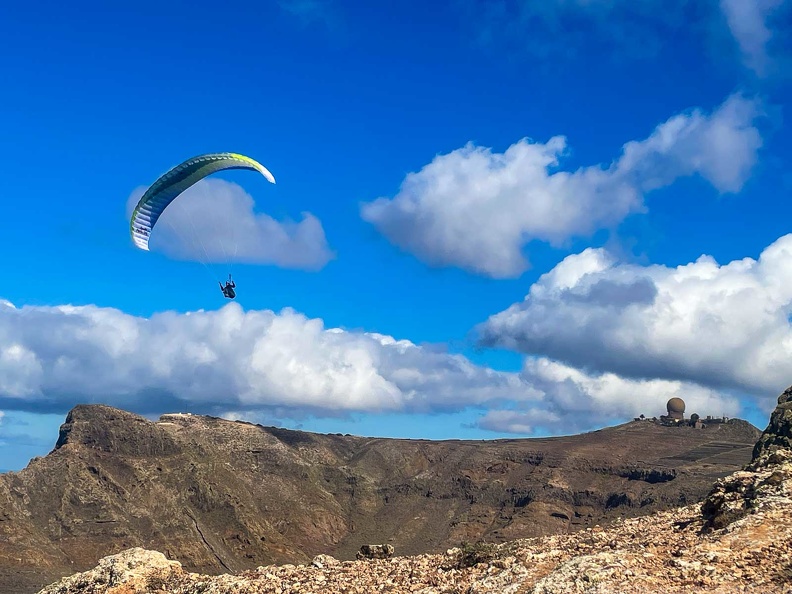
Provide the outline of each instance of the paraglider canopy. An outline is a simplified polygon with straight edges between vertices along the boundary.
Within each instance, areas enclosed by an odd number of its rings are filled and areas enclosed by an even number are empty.
[[[130,220],[130,232],[135,245],[140,249],[149,250],[149,238],[157,221],[167,207],[183,192],[204,178],[218,171],[234,169],[246,169],[259,172],[271,183],[275,183],[274,176],[261,164],[249,157],[235,153],[210,153],[191,158],[165,173],[152,184],[137,203]]]

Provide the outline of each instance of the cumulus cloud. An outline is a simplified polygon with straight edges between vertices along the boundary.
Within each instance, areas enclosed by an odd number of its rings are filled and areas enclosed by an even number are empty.
[[[765,249],[757,260],[746,258],[721,265],[705,254],[692,263],[671,267],[659,265],[645,266],[619,263],[603,249],[588,249],[565,259],[533,285],[524,300],[489,318],[478,329],[480,344],[514,349],[527,354],[549,357],[581,369],[615,373],[626,378],[647,378],[694,382],[713,389],[742,390],[765,400],[769,407],[773,398],[790,384],[789,362],[792,358],[792,235],[783,236]]]
[[[725,18],[729,29],[740,49],[745,65],[761,76],[767,74],[771,63],[771,58],[768,52],[771,39],[780,32],[772,27],[773,17],[780,13],[783,7],[789,10],[790,4],[787,0],[720,0],[720,7]],[[784,15],[789,18],[788,12]]]
[[[293,311],[246,311],[234,302],[219,310],[186,313],[164,312],[145,318],[132,316],[115,309],[92,306],[20,307],[0,306],[0,406],[21,410],[64,410],[79,402],[101,402],[145,412],[164,412],[187,407],[192,411],[247,410],[276,407],[331,415],[354,411],[444,411],[508,400],[517,401],[533,398],[536,391],[518,375],[475,365],[464,357],[377,334],[325,328],[321,319],[310,319]]]
[[[328,245],[321,222],[312,213],[304,212],[300,221],[278,221],[263,213],[255,213],[254,199],[238,185],[219,179],[204,179],[185,191],[162,214],[151,237],[150,248],[174,258],[207,262],[237,262],[253,264],[269,264],[287,268],[318,270],[335,257]],[[129,216],[146,188],[137,188],[127,200],[127,212]]]
[[[658,126],[647,139],[625,143],[621,157],[608,166],[594,165],[567,172],[558,168],[567,148],[565,137],[557,136],[544,143],[521,139],[501,154],[472,144],[435,158],[418,172],[408,174],[394,199],[382,197],[361,206],[361,217],[375,226],[388,240],[432,266],[454,266],[495,278],[517,277],[529,267],[523,248],[534,239],[559,247],[572,237],[590,236],[594,231],[615,226],[631,213],[645,212],[644,193],[672,184],[680,176],[700,175],[721,192],[739,192],[756,161],[763,138],[753,122],[763,114],[758,101],[734,94],[709,115],[697,109],[675,116]]]
[[[555,433],[573,433],[614,423],[643,414],[649,417],[665,414],[667,399],[674,397],[684,398],[686,405],[686,415],[693,413],[732,416],[740,411],[739,400],[735,397],[688,382],[660,380],[635,380],[623,378],[611,373],[590,374],[543,357],[528,357],[521,375],[523,379],[535,387],[541,394],[539,401],[522,402],[511,408],[495,408],[487,412],[478,422],[478,426],[492,431],[531,434],[539,430]]]
[[[181,411],[216,414],[232,418],[301,419],[307,416],[341,416],[355,412],[455,413],[471,408],[487,411],[477,425],[494,431],[529,435],[539,430],[552,433],[590,429],[641,414],[659,414],[670,396],[681,396],[695,409],[712,414],[734,414],[738,405],[730,396],[680,381],[626,380],[611,373],[590,374],[544,358],[527,357],[521,372],[504,372],[475,364],[461,355],[376,333],[325,328],[321,319],[310,319],[288,308],[280,312],[245,310],[234,302],[217,311],[163,312],[148,318],[131,316],[113,308],[65,305],[53,307],[0,305],[0,406],[7,410],[62,412],[78,403],[103,403],[147,414]]]

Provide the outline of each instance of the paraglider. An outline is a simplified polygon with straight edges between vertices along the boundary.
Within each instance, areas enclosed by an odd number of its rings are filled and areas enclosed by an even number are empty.
[[[135,246],[143,250],[149,251],[149,240],[159,218],[174,200],[189,188],[211,174],[221,171],[235,169],[246,169],[260,173],[271,183],[275,183],[274,176],[260,163],[242,154],[224,152],[200,155],[187,160],[168,171],[157,179],[146,191],[138,202],[131,216],[130,231]],[[234,290],[236,286],[229,273],[229,279],[224,287],[220,282],[220,287],[225,297],[233,300],[236,295]]]

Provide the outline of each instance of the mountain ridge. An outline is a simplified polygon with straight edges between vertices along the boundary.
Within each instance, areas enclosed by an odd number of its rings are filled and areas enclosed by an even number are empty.
[[[402,555],[444,550],[461,542],[485,539],[495,542],[574,531],[622,517],[631,517],[703,499],[714,479],[726,475],[748,462],[761,431],[742,420],[702,428],[662,426],[648,421],[635,421],[589,433],[560,437],[500,439],[491,441],[394,439],[311,433],[182,413],[163,414],[157,421],[104,405],[78,405],[69,412],[53,451],[18,472],[0,475],[0,590],[17,579],[27,580],[21,594],[59,577],[90,567],[107,554],[138,546],[162,551],[191,570],[214,573],[245,570],[268,563],[302,563],[321,553],[349,560],[364,542],[391,542]]]

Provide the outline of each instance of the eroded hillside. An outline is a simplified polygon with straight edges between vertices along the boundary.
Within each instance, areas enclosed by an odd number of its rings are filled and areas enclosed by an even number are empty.
[[[188,570],[206,573],[235,572],[273,563],[306,563],[319,553],[350,560],[362,542],[393,543],[399,555],[438,552],[463,542],[484,539],[493,542],[572,532],[600,523],[701,501],[716,478],[729,474],[748,462],[760,431],[742,420],[700,429],[635,422],[582,435],[555,438],[484,441],[440,441],[382,439],[307,433],[191,415],[164,415],[157,423],[117,409],[98,405],[75,407],[67,417],[55,450],[20,472],[0,475],[0,591],[30,592],[55,578],[94,566],[101,557],[133,547],[159,550]]]

